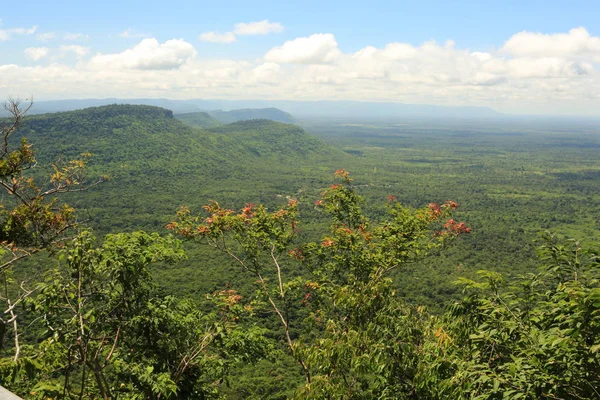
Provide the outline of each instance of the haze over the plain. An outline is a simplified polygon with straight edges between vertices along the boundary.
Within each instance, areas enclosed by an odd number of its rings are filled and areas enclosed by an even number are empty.
[[[305,1],[301,3],[258,1],[251,4],[238,0],[220,4],[183,1],[172,5],[156,1],[143,1],[83,3],[34,1],[27,2],[27,13],[21,4],[11,3],[3,5],[0,16],[0,96],[32,96],[39,100],[98,98],[154,98],[187,99],[345,100],[415,104],[489,107],[503,113],[538,114],[599,115],[600,73],[600,38],[595,17],[600,11],[598,3],[583,1],[570,2],[568,7],[558,2],[503,2],[502,7],[481,7],[477,2],[435,2],[426,6],[385,1],[367,4],[336,1],[327,2]]]

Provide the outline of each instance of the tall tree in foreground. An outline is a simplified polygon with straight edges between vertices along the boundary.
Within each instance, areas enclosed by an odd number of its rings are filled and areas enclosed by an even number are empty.
[[[184,256],[178,240],[142,232],[108,235],[99,247],[90,233],[82,232],[60,252],[58,265],[47,273],[45,281],[38,285],[38,294],[29,301],[34,315],[38,317],[36,343],[24,348],[24,363],[29,369],[28,373],[17,376],[18,371],[7,369],[8,378],[19,378],[28,398],[155,399],[217,398],[219,386],[227,375],[229,366],[235,362],[251,362],[264,356],[269,345],[263,338],[261,329],[240,323],[247,313],[241,302],[241,297],[232,291],[222,291],[210,296],[214,305],[212,312],[201,312],[193,302],[163,295],[150,276],[149,265],[158,262],[176,262]]]
[[[16,262],[44,250],[54,250],[73,234],[72,228],[76,225],[74,210],[66,204],[57,202],[57,194],[78,190],[82,190],[90,186],[85,177],[86,160],[91,154],[82,154],[80,159],[64,162],[60,160],[51,165],[53,171],[49,179],[41,185],[37,183],[33,176],[36,160],[32,147],[24,137],[17,145],[13,138],[23,123],[24,117],[33,103],[24,103],[20,100],[10,98],[4,105],[10,116],[0,121],[0,187],[7,196],[3,195],[0,209],[0,299],[4,304],[4,309],[0,316],[0,344],[8,334],[14,338],[13,361],[18,361],[20,353],[18,318],[16,309],[33,291],[28,281],[14,282],[12,269]]]
[[[456,204],[450,201],[441,205],[433,204],[416,211],[403,207],[392,197],[388,205],[388,218],[381,222],[370,221],[361,210],[361,198],[356,194],[347,171],[340,170],[335,173],[342,183],[332,185],[314,205],[330,215],[332,224],[319,242],[296,243],[298,202],[292,198],[285,206],[274,212],[249,204],[237,212],[212,203],[204,207],[205,214],[194,215],[186,208],[181,208],[178,214],[179,219],[168,226],[184,237],[205,243],[226,253],[250,276],[254,278],[267,307],[273,311],[282,329],[282,338],[290,353],[301,367],[306,383],[298,392],[300,398],[411,398],[415,393],[412,383],[417,367],[420,346],[424,337],[427,317],[423,310],[405,305],[395,295],[389,273],[436,251],[458,235],[469,232],[464,223],[458,223],[449,217]]]

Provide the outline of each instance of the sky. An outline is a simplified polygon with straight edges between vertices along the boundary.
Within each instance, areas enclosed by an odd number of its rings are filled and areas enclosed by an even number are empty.
[[[14,2],[0,5],[0,97],[11,96],[39,100],[109,98],[347,100],[374,101],[461,106],[488,106],[504,113],[600,116],[600,1],[481,0],[477,1],[337,1],[199,1],[110,0],[96,1],[30,0],[24,3]]]

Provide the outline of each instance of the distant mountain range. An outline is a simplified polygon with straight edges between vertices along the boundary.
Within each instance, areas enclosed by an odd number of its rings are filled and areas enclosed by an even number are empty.
[[[239,114],[246,115],[242,119],[265,118],[272,119],[263,115],[256,114],[256,109],[269,110],[277,109],[283,113],[287,113],[290,120],[282,121],[280,116],[278,120],[284,122],[293,122],[293,117],[302,118],[343,118],[348,119],[373,118],[488,118],[501,117],[505,115],[488,107],[446,106],[392,103],[394,102],[333,101],[254,100],[215,100],[203,99],[181,100],[157,99],[126,99],[109,98],[99,99],[40,101],[35,103],[31,111],[32,114],[38,114],[73,110],[113,104],[132,104],[156,106],[172,110],[176,114],[182,114],[200,112],[208,112],[213,117],[224,122],[234,122],[240,118],[228,113],[234,110]]]
[[[267,202],[271,199],[260,197],[265,193],[273,194],[294,190],[294,176],[303,174],[303,168],[348,158],[347,154],[326,144],[297,126],[254,117],[267,115],[288,117],[279,110],[256,111],[242,110],[238,113],[224,113],[219,115],[229,119],[248,117],[253,119],[225,124],[206,114],[197,113],[191,116],[219,126],[202,129],[181,121],[169,110],[153,106],[135,105],[110,105],[66,112],[32,115],[26,118],[15,139],[26,137],[35,146],[36,154],[41,169],[59,158],[68,159],[76,158],[82,152],[93,153],[90,171],[91,175],[109,175],[111,180],[102,184],[102,189],[70,194],[69,201],[89,213],[91,223],[105,233],[117,225],[119,229],[162,228],[180,204],[202,204],[213,198],[235,201],[241,189],[257,197],[248,201]],[[323,170],[323,177],[329,176],[333,166]],[[257,184],[256,176],[264,177],[262,185]]]
[[[265,108],[263,109],[244,109],[225,111],[220,110],[208,112],[198,112],[181,114],[177,114],[176,118],[190,125],[205,128],[211,128],[226,124],[247,120],[262,119],[286,123],[295,123],[294,116],[275,108]]]

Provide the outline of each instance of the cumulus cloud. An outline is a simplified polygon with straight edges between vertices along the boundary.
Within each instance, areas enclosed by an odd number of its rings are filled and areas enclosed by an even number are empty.
[[[93,65],[102,67],[106,66],[144,70],[164,70],[177,69],[196,56],[196,52],[193,46],[184,40],[178,39],[169,40],[161,44],[153,38],[143,40],[135,46],[120,53],[114,54],[95,55],[90,62]]]
[[[63,37],[64,40],[74,41],[77,40],[85,40],[89,39],[89,35],[80,33],[65,33]]]
[[[276,22],[271,22],[266,19],[261,21],[245,23],[239,23],[235,25],[234,33],[238,35],[265,35],[271,33],[277,33],[283,31],[284,27],[280,23]]]
[[[59,98],[81,97],[256,98],[365,100],[450,105],[488,105],[509,112],[599,113],[600,73],[593,46],[594,40],[586,40],[587,45],[554,53],[550,51],[519,52],[512,44],[500,50],[474,51],[451,41],[441,43],[430,41],[419,44],[395,42],[380,46],[369,46],[349,52],[341,52],[334,36],[330,34],[316,34],[291,40],[266,52],[262,59],[247,60],[207,59],[198,56],[192,45],[182,40],[172,40],[162,43],[149,38],[121,52],[110,54],[97,54],[89,59],[85,57],[87,48],[59,47],[42,56],[43,51],[26,50],[34,57],[48,57],[53,63],[33,66],[0,65],[0,93],[33,93],[39,96]],[[561,34],[543,35],[544,39],[555,40],[559,48],[564,37],[573,38],[572,31]],[[79,56],[76,62],[70,57],[59,57],[74,54]],[[518,34],[506,40],[505,45],[515,38]]]
[[[580,55],[584,56],[589,55],[600,56],[600,37],[591,36],[585,28],[581,27],[572,29],[567,33],[546,34],[523,31],[514,35],[508,40],[504,44],[500,51],[516,56],[537,57],[564,57]]]
[[[408,60],[414,58],[417,54],[417,49],[413,46],[409,44],[403,43],[389,43],[382,52],[383,56],[391,60]]]
[[[204,42],[221,43],[231,43],[237,40],[235,35],[233,32],[219,33],[214,32],[206,32],[199,35],[199,40]]]
[[[46,33],[41,33],[36,35],[36,38],[41,41],[49,41],[55,39],[57,35],[55,32],[44,32]]]
[[[9,40],[15,35],[31,35],[33,34],[37,31],[38,27],[34,26],[30,28],[18,28],[4,29],[0,29],[0,41],[5,41]]]
[[[331,61],[341,54],[333,34],[314,34],[308,37],[302,37],[286,42],[281,46],[273,48],[266,53],[264,57],[266,61],[277,63],[308,64],[315,64],[326,63]]]
[[[492,55],[490,53],[484,52],[471,52],[470,55],[477,58],[479,60],[483,62],[487,61],[491,59],[492,59]]]
[[[64,45],[60,47],[60,49],[63,53],[73,53],[79,58],[83,57],[90,53],[90,48],[88,47],[77,45]]]
[[[283,27],[279,22],[272,23],[268,20],[263,20],[261,21],[235,24],[234,29],[232,32],[221,33],[212,31],[203,33],[199,35],[199,40],[204,42],[221,43],[232,43],[237,41],[236,35],[264,35],[283,31]]]
[[[279,81],[282,70],[281,66],[279,64],[267,62],[259,65],[252,70],[253,74],[257,81],[261,82],[270,83],[276,83]]]
[[[151,36],[151,34],[138,32],[132,29],[128,28],[122,32],[117,35],[117,36],[125,38],[145,38]]]
[[[544,57],[542,58],[521,58],[508,61],[508,68],[511,75],[518,78],[544,78],[575,77],[581,75],[586,75],[592,73],[594,67],[590,63],[567,60],[554,57]]]
[[[31,47],[25,49],[24,52],[27,57],[35,61],[37,61],[49,55],[50,49],[49,49],[45,47]]]

